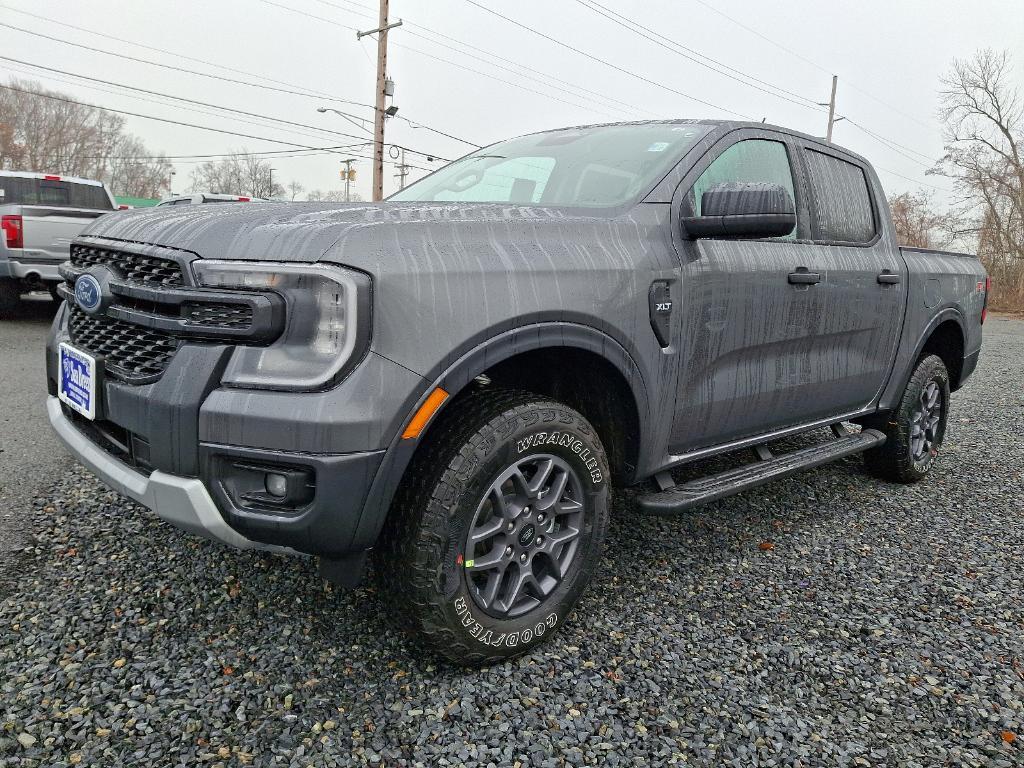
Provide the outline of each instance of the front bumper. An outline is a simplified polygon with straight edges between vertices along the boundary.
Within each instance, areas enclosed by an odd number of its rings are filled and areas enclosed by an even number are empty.
[[[282,552],[294,552],[286,548],[252,541],[229,527],[200,479],[180,477],[156,470],[147,475],[124,464],[96,445],[79,431],[65,414],[58,399],[50,395],[47,400],[47,409],[50,422],[58,436],[68,449],[109,487],[149,508],[159,517],[181,529],[241,549],[264,549]]]

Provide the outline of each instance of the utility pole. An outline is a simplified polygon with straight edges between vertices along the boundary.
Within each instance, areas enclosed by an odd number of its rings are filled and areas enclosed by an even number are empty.
[[[269,190],[267,194],[267,198],[272,198],[273,194],[273,176],[274,168],[270,167],[269,170]]]
[[[409,167],[405,162],[405,148],[401,149],[400,161],[396,168],[398,172],[394,175],[399,181],[399,190],[404,189],[405,184],[405,180],[409,173]]]
[[[357,40],[367,35],[377,34],[378,51],[377,62],[374,134],[374,159],[372,185],[372,199],[377,202],[383,198],[384,129],[386,114],[387,78],[386,72],[387,58],[387,30],[402,25],[401,20],[388,24],[388,0],[380,0],[379,11],[379,24],[377,29],[364,32],[356,32]]]
[[[345,201],[346,203],[350,202],[350,183],[352,176],[351,165],[357,160],[353,158],[351,158],[341,161],[345,165],[345,169],[342,173],[345,181]]]
[[[833,75],[832,81],[827,130],[826,139],[827,143],[832,143],[833,127],[835,120],[835,111],[837,80],[837,76]]]

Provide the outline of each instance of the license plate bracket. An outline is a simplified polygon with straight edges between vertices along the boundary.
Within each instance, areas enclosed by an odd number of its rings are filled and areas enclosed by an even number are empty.
[[[102,366],[102,360],[62,341],[59,345],[58,360],[58,399],[76,412],[90,420],[95,420],[99,411],[100,381]]]

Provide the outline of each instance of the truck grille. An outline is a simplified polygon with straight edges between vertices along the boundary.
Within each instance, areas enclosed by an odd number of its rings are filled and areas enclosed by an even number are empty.
[[[195,303],[182,306],[182,315],[189,325],[200,325],[219,328],[232,328],[241,329],[251,327],[253,319],[252,308],[246,305],[218,303]]]
[[[69,309],[68,331],[71,341],[75,346],[95,355],[104,357],[106,370],[119,378],[135,381],[157,377],[162,373],[178,348],[178,340],[168,334],[106,317],[89,316],[73,304]]]
[[[184,284],[184,275],[178,262],[170,259],[91,246],[76,243],[71,245],[71,263],[74,267],[85,269],[100,265],[109,267],[129,282],[151,285],[179,286]]]

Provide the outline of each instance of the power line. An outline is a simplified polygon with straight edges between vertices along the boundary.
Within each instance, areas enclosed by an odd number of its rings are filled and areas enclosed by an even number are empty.
[[[695,0],[700,4],[750,33],[785,52],[799,59],[821,71],[831,74],[830,70],[817,63],[796,51],[791,49],[731,16],[705,0]],[[897,113],[929,129],[934,127],[914,116],[880,99],[868,91],[858,86],[844,77],[844,83],[880,104]]]
[[[0,59],[13,62],[45,71],[53,72],[107,85],[160,97],[193,104],[205,107],[255,118],[316,131],[345,138],[362,139],[363,137],[306,124],[228,107],[119,83],[33,63],[6,56],[0,55]],[[442,157],[436,153],[424,152],[407,147],[396,145],[407,151],[427,157],[435,157],[448,162],[448,158]],[[69,41],[56,40],[61,43]],[[110,108],[108,111],[117,111]],[[202,114],[212,114],[206,112]]]
[[[352,134],[348,134],[307,124],[300,123],[228,107],[128,85],[42,65],[13,58],[8,56],[0,55],[0,59],[13,62],[45,71],[52,72],[150,95],[171,99],[201,106],[261,119],[335,135],[347,138],[364,138]]]
[[[0,84],[0,88],[61,102],[147,119],[235,136],[283,144],[305,150],[311,150],[317,153],[325,152],[338,153],[336,148],[313,147],[278,139],[256,136],[205,126],[122,110],[103,107],[51,94],[42,93],[5,84]],[[410,165],[419,170],[430,171],[431,169],[420,166]],[[264,153],[235,153],[244,155],[249,154],[266,154]],[[358,156],[362,159],[371,159],[368,157]],[[390,164],[395,164],[390,161],[384,161]]]
[[[547,94],[512,81],[473,68],[452,60],[413,47],[403,43],[391,43],[396,47],[413,52],[430,59],[441,62],[462,70],[489,78],[495,81],[542,97],[559,103],[572,105],[602,115],[616,117],[610,113],[601,111],[559,96]]]
[[[269,156],[286,158],[290,156],[304,156],[316,154],[334,153],[335,150],[348,149],[352,147],[365,146],[365,144],[351,144],[349,145],[335,145],[308,150],[302,149],[293,149],[258,151],[240,151],[203,154],[169,155],[132,155],[110,156],[86,156],[87,159],[134,160],[202,160],[224,158],[241,155],[250,156]]]
[[[97,53],[184,73],[216,80],[288,94],[309,97],[310,94],[298,92],[272,86],[235,79],[211,73],[202,72],[133,56],[127,54],[114,52],[59,38],[53,36],[16,26],[5,22],[0,22],[1,26],[34,36]]]
[[[845,117],[846,121],[873,138],[886,145],[895,152],[901,155],[911,161],[919,164],[927,168],[934,167],[935,163],[934,159],[909,147],[898,143],[869,129],[848,117]],[[923,162],[906,153],[911,153],[925,159],[928,162]],[[906,152],[900,150],[906,150]]]
[[[406,17],[406,34],[411,34],[433,44],[441,44],[429,37],[408,27],[411,26],[456,45],[484,55],[510,65],[516,69],[499,65],[480,56],[465,53],[463,54],[489,65],[523,78],[522,70],[540,77],[525,76],[546,87],[562,90],[569,89],[580,92],[575,95],[590,101],[590,96],[619,107],[623,107],[638,113],[644,111],[635,106],[577,84],[567,82],[561,78],[501,56],[467,42],[451,36],[418,22],[411,22]],[[328,0],[314,0],[323,5],[347,12],[353,12],[367,16],[372,16],[368,8],[343,0],[339,0],[362,10],[352,11]]]
[[[93,47],[47,35],[3,22],[0,25],[28,34],[48,39],[94,52],[194,75],[281,93],[308,98],[319,98],[334,102],[374,109],[373,105],[355,101],[338,98],[328,94],[257,74],[236,69],[165,49],[150,46],[82,27],[69,24],[37,14],[19,10],[0,4],[0,7],[30,16],[37,19],[126,44],[133,45],[169,55],[179,59],[185,59],[237,73],[289,86],[288,89],[221,76],[213,73],[202,72]],[[447,138],[479,148],[480,145],[435,128],[427,124],[416,122],[419,127]],[[408,122],[413,122],[408,118],[402,117]],[[277,5],[283,9],[287,6]]]
[[[626,74],[657,86],[664,89],[672,91],[676,93],[681,93],[675,89],[661,83],[656,83],[656,82],[630,71],[617,66],[610,62],[579,49],[572,46],[564,42],[533,28],[527,26],[518,22],[515,19],[505,15],[493,9],[481,4],[475,0],[466,0],[469,4],[498,17],[513,25],[545,39],[559,46],[580,54],[597,61],[608,67],[609,67],[618,71],[626,73]],[[902,152],[895,147],[903,145],[897,143],[889,139],[882,135],[869,130],[858,124],[854,123],[855,126],[869,135],[876,139],[880,141],[885,145],[892,151],[916,163],[920,163],[920,161],[916,160]],[[715,109],[724,110],[723,106],[718,106],[715,104],[710,104],[706,101],[702,101],[688,94],[680,94],[685,96],[709,105],[714,106]],[[798,96],[798,98],[806,98],[803,96],[799,96],[799,94],[793,94],[790,90],[785,92]],[[638,32],[634,28],[633,33],[640,34],[642,37],[648,37]],[[932,184],[928,184],[928,182],[921,181],[917,181],[926,185],[927,186],[932,186]],[[724,111],[729,112],[734,115],[738,115],[738,113],[733,112],[730,110],[726,110]],[[595,5],[600,5],[594,0],[589,0]],[[785,97],[776,93],[772,94],[783,98]],[[703,4],[708,4],[701,0],[697,0]],[[908,151],[910,147],[901,147]],[[630,22],[638,27],[641,27],[641,25],[636,25],[636,23]],[[657,40],[651,40],[653,42],[660,44]],[[615,23],[625,27],[626,26],[622,24],[617,22]],[[615,14],[620,16],[623,18],[627,18],[619,14]],[[591,7],[591,10],[595,10],[597,12],[595,8]],[[615,18],[611,18],[614,23]],[[658,33],[653,33],[653,31],[649,31],[656,35]],[[648,30],[648,28],[643,28],[644,30]],[[911,153],[916,151],[910,150]],[[739,117],[747,117],[742,115]],[[763,83],[766,81],[759,81]],[[605,6],[599,6],[603,8]],[[630,29],[628,26],[626,29]],[[806,105],[805,103],[800,105]],[[903,178],[909,178],[904,176]],[[935,188],[941,188],[940,186]],[[788,100],[793,100],[791,99],[785,99]],[[615,11],[610,11],[613,13]],[[789,51],[792,53],[794,51]],[[652,38],[648,38],[649,40]],[[735,72],[739,72],[738,70]],[[854,121],[850,121],[851,123]]]
[[[275,129],[279,127],[266,122],[273,122],[275,118],[269,118],[265,121],[260,122],[243,118],[226,115],[220,112],[174,104],[168,101],[161,100],[139,96],[108,88],[82,83],[75,80],[53,75],[41,74],[32,68],[9,63],[0,63],[0,67],[32,77],[40,80],[57,82],[103,93],[173,108],[181,111],[227,119],[248,125]],[[325,136],[291,128],[287,130],[290,135],[301,136],[313,139],[322,140]],[[113,85],[113,88],[125,88],[125,86]],[[318,128],[317,131],[329,132]]]
[[[561,103],[570,104],[586,110],[613,117],[610,113],[596,110],[586,105],[566,99],[564,95],[553,95],[541,92],[523,85],[465,65],[437,55],[429,53],[400,42],[389,41],[390,46],[397,47],[446,64],[471,73],[486,77],[506,85]],[[328,18],[290,7],[271,0],[260,0],[260,2],[348,30],[356,28]],[[521,78],[523,74],[489,62],[485,62],[491,66],[511,72]],[[463,142],[479,148],[482,146],[471,142]],[[416,35],[429,42],[434,42],[421,35]],[[541,83],[546,87],[552,87],[546,83]]]
[[[875,169],[914,183],[930,187],[938,191],[952,194],[953,190],[928,183],[921,180],[910,177],[884,167],[873,164]]]
[[[699,56],[698,52],[684,46],[608,8],[595,0],[576,0],[582,5],[627,29],[671,51],[669,44]],[[846,116],[847,121],[888,148],[907,159],[930,169],[934,164],[934,160],[926,155],[875,132]],[[758,90],[815,111],[822,111],[818,105],[810,99],[748,74],[740,70],[708,57],[709,60],[742,76],[763,84],[808,103],[796,101],[781,94]],[[708,67],[704,62],[678,51],[672,51],[702,66]],[[746,85],[753,85],[723,72],[718,72]],[[653,37],[631,28],[627,24],[649,32]],[[908,154],[908,152],[923,158],[928,162],[923,162]],[[613,18],[609,14],[616,16],[623,21]],[[662,42],[654,38],[660,38],[667,42]]]
[[[172,56],[177,59],[182,59],[214,67],[238,74],[246,75],[281,85],[306,91],[307,95],[329,99],[338,103],[348,104],[373,109],[372,105],[349,100],[341,99],[298,85],[274,79],[267,76],[236,69],[231,67],[166,49],[148,45],[68,23],[44,16],[4,5],[0,3],[1,8],[34,18],[42,21],[96,36]]]
[[[719,110],[747,119],[751,119],[750,117],[683,92],[632,71],[619,66],[599,57],[581,50],[569,44],[550,36],[545,33],[521,23],[473,0],[465,0],[470,4],[507,22],[580,55],[597,62],[636,79],[709,107]]]
[[[578,4],[602,16],[616,24],[702,67],[766,94],[771,95],[802,107],[821,112],[820,107],[811,99],[754,76],[683,45],[593,0],[576,0]],[[767,91],[756,84],[762,85],[775,90]]]
[[[123,110],[99,106],[51,94],[42,93],[5,84],[0,84],[0,88],[7,90],[24,93],[47,99],[140,118],[181,126],[263,141],[286,145],[303,149],[319,149],[319,148],[288,141],[253,135],[206,126]]]
[[[624,107],[634,113],[643,113],[638,107],[598,94],[596,98],[589,96],[589,90],[546,74],[540,73],[546,78],[554,79],[559,82],[552,83],[533,75],[496,63],[485,58],[466,51],[455,51],[462,56],[479,61],[486,65],[502,71],[508,72],[516,77],[526,79],[534,82],[545,88],[554,88],[559,92],[574,91],[573,95],[577,98],[597,105],[604,108],[620,109]],[[407,33],[434,45],[445,44],[416,31],[416,27],[457,44],[463,45],[473,50],[472,46],[417,24],[411,26]],[[487,54],[494,58],[509,62],[529,71],[538,72],[492,54]],[[431,56],[424,52],[403,44],[399,46],[425,56]],[[473,72],[478,72],[455,62],[448,62],[455,66]],[[572,103],[563,96],[555,96],[556,100],[565,103]],[[499,79],[487,73],[478,73],[485,76]],[[586,109],[586,105],[578,105]],[[609,114],[604,111],[599,114]],[[444,60],[434,56],[439,60]]]

